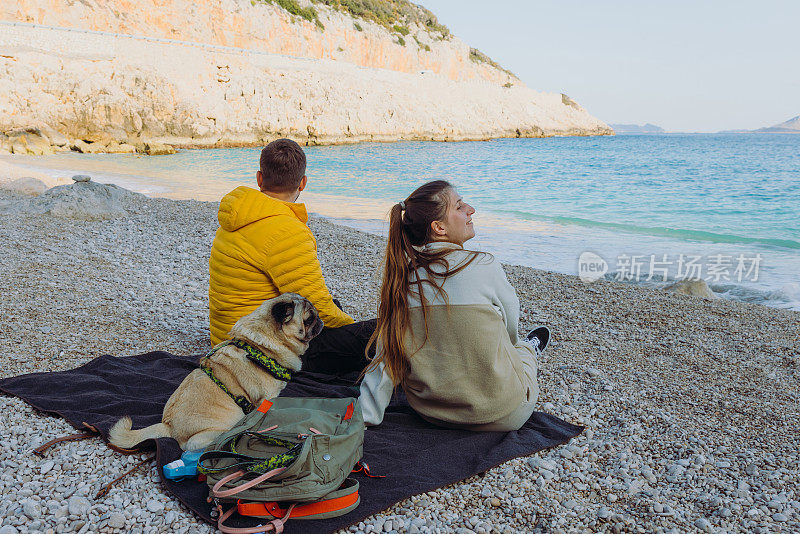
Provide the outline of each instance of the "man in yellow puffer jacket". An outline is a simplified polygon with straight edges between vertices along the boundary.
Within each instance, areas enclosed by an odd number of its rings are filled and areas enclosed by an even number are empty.
[[[307,225],[308,216],[304,204],[295,202],[307,183],[305,154],[296,142],[281,138],[262,150],[257,180],[260,190],[242,186],[235,189],[221,200],[218,216],[220,225],[213,243],[209,262],[210,272],[209,300],[211,341],[215,345],[227,339],[229,330],[238,319],[250,313],[266,300],[288,292],[297,293],[311,300],[328,330],[353,324],[354,320],[336,305],[326,286],[316,252],[316,242]],[[368,328],[356,328],[345,337],[345,344],[356,335],[361,338],[372,333]]]

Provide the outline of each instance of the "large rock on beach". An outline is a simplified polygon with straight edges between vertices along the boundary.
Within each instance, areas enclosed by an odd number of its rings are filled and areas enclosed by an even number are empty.
[[[16,130],[8,132],[6,144],[14,154],[29,155],[46,155],[54,153],[50,140],[44,136],[40,130],[35,128],[31,128],[24,130]]]
[[[57,186],[48,190],[39,196],[26,202],[17,203],[15,211],[36,214],[47,214],[60,217],[88,220],[98,220],[111,219],[128,215],[122,204],[122,200],[127,196],[131,195],[142,196],[138,194],[112,184],[102,184],[91,181],[76,181],[72,184]]]
[[[149,142],[144,144],[145,153],[149,155],[168,155],[176,153],[175,149],[171,146],[162,143],[154,142]]]
[[[52,146],[57,147],[66,147],[69,143],[69,139],[65,135],[58,131],[46,125],[42,125],[40,129],[42,133],[49,141]]]
[[[4,183],[0,183],[0,189],[11,192],[26,195],[36,196],[45,192],[49,188],[46,184],[37,178],[29,177],[23,177]]]
[[[137,152],[136,147],[130,144],[126,143],[120,143],[113,141],[106,146],[106,152],[114,154],[132,154]],[[175,152],[173,149],[171,153]]]
[[[665,287],[665,290],[685,295],[699,297],[709,300],[714,300],[719,298],[709,287],[706,281],[701,279],[692,279],[688,280],[680,280]]]
[[[103,153],[107,152],[106,145],[101,142],[87,142],[81,139],[77,139],[72,143],[70,148],[74,151],[82,153],[92,154]]]
[[[32,170],[26,167],[9,162],[13,160],[0,160],[0,184],[6,184],[22,178],[34,178],[42,182],[48,187],[70,183],[68,171],[58,171],[48,174]]]

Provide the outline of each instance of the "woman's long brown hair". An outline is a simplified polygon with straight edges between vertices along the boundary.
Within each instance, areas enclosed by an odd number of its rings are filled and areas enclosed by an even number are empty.
[[[383,362],[395,385],[401,384],[409,371],[409,355],[404,340],[410,325],[409,304],[408,295],[412,291],[419,296],[426,325],[425,336],[427,340],[427,324],[426,299],[423,292],[423,283],[432,286],[436,294],[446,297],[441,285],[445,278],[466,268],[480,253],[475,252],[467,259],[452,269],[445,257],[451,249],[428,252],[415,249],[433,241],[431,222],[445,219],[448,207],[451,184],[442,180],[437,180],[425,184],[414,191],[404,202],[404,207],[399,203],[392,207],[389,217],[389,230],[379,300],[376,329],[367,346],[367,350],[380,340],[382,346],[382,356],[373,360],[365,369],[364,374]],[[415,275],[420,268],[428,275],[423,277]],[[444,270],[433,271],[433,265],[440,265]]]

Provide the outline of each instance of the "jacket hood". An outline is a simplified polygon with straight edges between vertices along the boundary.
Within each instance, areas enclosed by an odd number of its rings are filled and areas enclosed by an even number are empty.
[[[227,231],[235,231],[251,223],[273,216],[288,215],[296,218],[303,223],[307,223],[308,215],[304,204],[287,202],[276,199],[258,190],[241,185],[222,198],[218,213],[218,220],[222,228]]]

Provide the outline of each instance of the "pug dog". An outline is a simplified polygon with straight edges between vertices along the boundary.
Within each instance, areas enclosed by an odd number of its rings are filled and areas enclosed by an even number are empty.
[[[187,376],[168,400],[164,408],[161,423],[132,431],[132,420],[126,416],[117,421],[109,432],[109,443],[128,450],[145,440],[166,437],[175,438],[183,450],[194,450],[206,447],[219,435],[233,427],[244,415],[243,409],[201,369],[196,369]],[[323,329],[323,323],[314,306],[306,299],[298,294],[288,293],[266,301],[255,310],[235,323],[229,334],[230,339],[242,340],[258,349],[284,367],[292,371],[300,371],[302,364],[300,356],[307,350],[309,342]],[[249,359],[245,350],[232,345],[226,345],[201,360],[202,366],[210,368],[214,376],[226,386],[233,395],[242,395],[256,408],[263,399],[276,398],[286,384]]]

